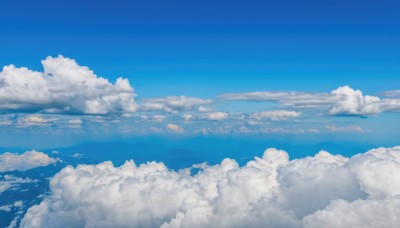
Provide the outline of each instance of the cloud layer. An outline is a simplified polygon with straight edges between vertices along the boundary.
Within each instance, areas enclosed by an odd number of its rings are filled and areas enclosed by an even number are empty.
[[[114,84],[110,83],[107,79],[97,76],[88,67],[80,66],[74,60],[61,56],[55,57],[47,57],[42,63],[44,70],[43,72],[32,71],[26,68],[18,68],[13,65],[5,66],[0,73],[0,110],[29,111],[42,111],[46,113],[67,113],[90,114],[101,114],[133,112],[137,108],[134,99],[134,91],[127,79],[122,78],[118,78]]]
[[[281,110],[278,110],[274,111],[266,111],[258,112],[250,114],[250,118],[258,120],[263,120],[265,119],[275,121],[286,120],[289,118],[298,117],[302,114],[301,113],[294,111]]]
[[[255,101],[260,102],[264,101],[277,102],[285,106],[296,108],[323,108],[328,115],[357,115],[361,116],[366,115],[375,115],[383,112],[398,111],[400,110],[400,99],[382,99],[376,96],[363,95],[362,91],[353,89],[348,86],[342,86],[328,93],[309,93],[293,91],[289,91],[273,92],[274,91],[244,93],[226,94],[220,95],[219,98],[225,100],[232,100]]]
[[[204,108],[203,105],[207,105],[212,103],[213,101],[210,99],[205,100],[203,99],[191,97],[181,96],[169,96],[171,97],[157,98],[151,98],[143,99],[143,104],[140,105],[139,109],[142,111],[162,111],[170,113],[176,112],[180,110],[191,110],[195,108],[199,109],[200,108]]]
[[[64,226],[77,227],[179,227],[355,227],[398,227],[400,223],[398,219],[400,215],[400,185],[398,181],[400,174],[400,147],[380,148],[348,158],[323,151],[314,156],[290,161],[286,151],[271,149],[266,150],[262,158],[256,158],[241,168],[233,159],[225,159],[220,164],[212,166],[202,165],[195,167],[201,169],[197,174],[191,175],[191,169],[184,169],[177,172],[168,169],[164,164],[153,162],[136,166],[133,161],[127,162],[122,167],[115,167],[109,162],[96,165],[80,165],[75,168],[68,166],[51,179],[51,194],[43,202],[29,209],[21,223],[22,227]]]
[[[34,150],[32,151],[28,151],[21,154],[16,154],[7,152],[0,155],[0,172],[12,171],[16,170],[21,171],[23,171],[38,167],[45,166],[49,165],[58,161],[58,160],[50,157],[46,154]]]

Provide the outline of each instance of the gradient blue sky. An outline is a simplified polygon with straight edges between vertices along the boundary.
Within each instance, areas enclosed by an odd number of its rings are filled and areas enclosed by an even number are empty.
[[[49,56],[62,55],[76,60],[80,65],[88,66],[98,75],[114,81],[119,76],[128,78],[136,93],[138,99],[182,95],[194,97],[215,99],[219,94],[261,91],[295,91],[327,93],[345,84],[366,94],[376,96],[385,91],[400,89],[400,1],[329,1],[234,1],[119,1],[1,1],[0,10],[0,67],[11,64],[39,71],[43,70],[40,61]],[[384,113],[379,116],[365,119],[357,117],[322,117],[322,129],[326,125],[359,126],[377,133],[369,138],[385,140],[388,136],[392,142],[398,139],[392,134],[400,133],[396,126],[399,122],[399,115],[395,113]],[[271,104],[238,102],[228,102],[223,104],[216,104],[218,111],[233,112],[243,108],[250,112],[270,108]],[[33,137],[38,131],[24,128],[19,133]],[[113,138],[117,133],[109,133]]]

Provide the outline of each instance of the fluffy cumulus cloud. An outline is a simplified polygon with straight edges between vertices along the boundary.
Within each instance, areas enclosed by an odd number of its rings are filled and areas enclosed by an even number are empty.
[[[285,151],[274,149],[267,149],[261,158],[255,158],[242,167],[233,159],[225,159],[219,165],[208,166],[204,164],[195,167],[201,170],[193,176],[189,168],[178,171],[169,170],[164,164],[152,162],[138,166],[131,160],[120,167],[115,167],[109,161],[98,165],[80,165],[75,168],[68,166],[53,177],[50,182],[51,193],[41,203],[30,208],[22,220],[22,227],[144,227],[316,227],[400,227],[400,185],[398,181],[400,173],[400,147],[380,148],[348,158],[323,151],[314,156],[290,161],[288,155]]]
[[[298,117],[302,114],[300,112],[283,110],[277,110],[275,111],[265,111],[253,113],[249,115],[250,118],[258,120],[262,120],[265,119],[275,121],[286,120],[289,118]]]
[[[19,69],[13,65],[5,66],[0,73],[0,110],[29,111],[41,111],[49,113],[68,113],[91,114],[127,113],[135,111],[136,107],[134,100],[134,91],[127,79],[122,78],[118,78],[114,84],[105,79],[94,74],[94,72],[87,67],[78,65],[73,59],[66,58],[61,55],[57,57],[47,57],[42,63],[44,70],[43,72],[33,71],[23,67]]]
[[[341,98],[331,106],[328,111],[328,114],[333,115],[374,115],[378,114],[382,112],[387,108],[384,101],[382,101],[379,97],[373,96],[364,95],[360,90],[355,90],[347,86],[344,86],[332,91],[331,94]]]
[[[34,151],[28,151],[21,154],[16,154],[7,152],[0,155],[0,172],[12,171],[14,170],[23,171],[38,167],[45,166],[47,166],[58,161],[58,159],[52,158],[45,154],[44,153],[33,150]]]
[[[400,111],[400,99],[390,98],[382,98],[375,96],[364,95],[360,90],[355,90],[348,86],[342,86],[328,93],[309,93],[293,91],[284,92],[286,91],[276,92],[272,91],[228,94],[219,95],[219,98],[225,100],[237,100],[254,101],[263,102],[261,101],[277,102],[282,105],[297,108],[320,108],[324,109],[328,115],[357,115],[361,116],[374,115],[384,112]],[[397,94],[397,91],[393,91],[389,94]]]

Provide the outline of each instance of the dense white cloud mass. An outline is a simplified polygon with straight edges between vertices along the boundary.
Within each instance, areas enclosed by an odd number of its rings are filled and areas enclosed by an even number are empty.
[[[175,112],[179,110],[191,110],[197,107],[203,107],[202,105],[212,104],[210,103],[214,102],[210,99],[204,100],[205,99],[183,96],[169,96],[171,97],[157,98],[148,98],[141,100],[144,102],[139,107],[141,111],[156,111]]]
[[[27,110],[61,113],[101,114],[133,112],[137,108],[134,99],[134,91],[127,79],[118,78],[115,84],[110,83],[107,79],[96,76],[89,68],[78,65],[74,60],[60,56],[56,57],[48,57],[42,61],[44,72],[33,71],[26,68],[17,68],[13,65],[5,66],[0,73],[0,110],[6,110],[25,111]]]
[[[236,100],[259,101],[268,101],[277,102],[285,106],[288,106],[296,108],[325,108],[328,115],[375,115],[382,112],[393,111],[400,111],[400,99],[384,99],[374,96],[365,95],[359,90],[355,90],[347,86],[343,86],[331,91],[331,94],[325,93],[308,93],[291,91],[287,92],[254,92],[248,93],[226,94],[220,95],[219,98],[226,100]]]
[[[262,158],[256,158],[241,168],[234,160],[225,159],[219,165],[209,166],[203,165],[195,167],[202,170],[196,174],[191,176],[189,168],[177,172],[170,170],[161,163],[153,162],[136,166],[131,160],[120,167],[115,167],[109,162],[96,165],[81,165],[75,168],[68,166],[52,178],[50,183],[51,193],[43,202],[29,209],[21,223],[21,227],[161,227],[330,227],[400,227],[400,185],[398,181],[400,174],[400,147],[380,148],[348,158],[323,151],[314,156],[290,161],[286,151],[271,149],[266,150]]]
[[[0,172],[12,171],[14,170],[23,171],[34,168],[49,165],[58,161],[58,160],[50,157],[46,154],[34,150],[32,151],[28,151],[21,154],[20,155],[12,153],[7,152],[0,155]]]
[[[374,115],[378,114],[382,112],[386,109],[384,102],[378,97],[365,95],[365,97],[360,90],[355,90],[347,86],[344,86],[330,92],[334,95],[341,98],[328,109],[328,114],[333,115]]]
[[[298,117],[302,114],[300,112],[283,110],[278,110],[274,111],[265,111],[253,113],[248,116],[253,119],[260,120],[266,119],[274,121],[286,120],[289,118]]]

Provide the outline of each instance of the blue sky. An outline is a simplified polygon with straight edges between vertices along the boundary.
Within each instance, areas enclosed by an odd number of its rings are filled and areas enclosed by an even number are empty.
[[[368,226],[399,227],[400,165],[399,151],[400,115],[400,1],[340,0],[146,0],[67,0],[2,0],[0,4],[0,227],[126,227],[130,226],[147,227],[262,227],[268,224],[274,227],[364,227]]]
[[[291,138],[287,132],[299,130],[317,129],[319,133],[308,137],[318,140],[340,137],[341,132],[352,131],[352,139],[358,139],[396,142],[398,115],[393,107],[371,114],[349,113],[330,115],[323,114],[329,107],[314,109],[300,109],[280,105],[280,101],[257,102],[249,101],[229,101],[218,99],[221,94],[263,91],[297,91],[307,93],[328,94],[339,87],[347,85],[368,95],[384,98],[381,93],[399,89],[400,29],[399,2],[395,1],[203,1],[65,1],[57,4],[52,1],[5,1],[0,8],[0,66],[13,65],[42,72],[44,66],[39,62],[49,56],[56,57],[60,54],[75,61],[81,66],[88,66],[97,76],[107,78],[113,83],[119,77],[127,78],[135,91],[135,102],[140,103],[143,99],[173,96],[182,96],[213,100],[212,108],[214,112],[224,112],[236,117],[237,129],[247,121],[238,119],[241,115],[250,115],[255,112],[285,110],[302,113],[300,117],[286,121],[266,121],[266,128],[270,129],[266,137]],[[127,138],[138,133],[123,134],[122,126],[140,129],[151,124],[102,115],[108,124],[119,121],[121,125],[101,128],[97,125],[89,126],[90,119],[95,117],[79,113],[54,115],[38,110],[3,110],[2,122],[12,125],[1,125],[4,143],[17,145],[14,134],[34,141],[43,134],[57,138],[58,144],[73,143],[83,139]],[[200,117],[190,125],[179,119],[186,111],[193,115],[193,110],[184,110],[175,115],[163,111],[147,113],[135,112],[134,117],[161,115],[168,117],[154,128],[165,128],[169,123],[184,128],[185,135],[204,127],[211,128],[216,125],[215,121],[206,121]],[[21,119],[34,115],[49,120],[51,124],[21,128]],[[67,122],[76,118],[84,122],[79,134],[76,128],[65,128],[60,121]],[[217,124],[226,126],[234,121],[229,118]],[[95,136],[94,132],[100,132],[100,136]]]

